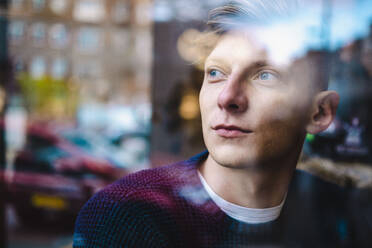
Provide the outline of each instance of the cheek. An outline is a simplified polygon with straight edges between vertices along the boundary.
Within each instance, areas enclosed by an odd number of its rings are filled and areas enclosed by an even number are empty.
[[[207,98],[205,90],[203,86],[199,94],[199,102],[201,118],[201,122],[203,131],[203,135],[206,131],[205,129],[207,126],[208,114],[210,114],[210,110],[209,110]]]
[[[205,97],[205,93],[204,86],[202,86],[202,87],[199,94],[199,103],[200,111],[202,119],[202,121],[205,115],[206,107]]]
[[[300,134],[304,132],[306,124],[306,110],[304,106],[297,102],[293,101],[288,101],[288,97],[281,97],[274,100],[270,102],[266,101],[266,105],[262,105],[259,116],[257,119],[257,123],[262,141],[262,145],[270,147],[276,145],[288,143],[285,141],[292,142],[298,138]]]
[[[202,120],[203,122],[207,120],[208,116],[212,114],[212,111],[215,104],[216,106],[216,100],[214,96],[217,94],[211,90],[213,89],[207,87],[203,82],[203,85],[200,91],[199,96],[199,101],[200,109]]]
[[[271,95],[267,94],[265,98],[261,99],[261,101],[257,103],[259,113],[258,114],[260,123],[265,123],[269,125],[280,125],[280,122],[286,126],[298,127],[299,124],[304,125],[304,122],[307,118],[307,114],[309,110],[310,105],[307,99],[300,94],[300,92],[292,91],[288,90],[288,91],[281,94],[275,94]],[[254,102],[252,100],[252,105]]]

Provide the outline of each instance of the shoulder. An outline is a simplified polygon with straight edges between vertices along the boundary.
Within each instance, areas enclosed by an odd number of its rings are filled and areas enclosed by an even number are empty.
[[[349,218],[345,204],[347,197],[347,193],[342,187],[326,181],[317,176],[301,170],[296,170],[292,180],[287,194],[287,198],[281,214],[289,224],[285,225],[288,229],[288,235],[294,235],[302,242],[309,241],[324,245],[326,247],[342,243],[342,237],[348,236],[351,231],[348,220]],[[341,224],[343,229],[340,229]]]
[[[158,170],[147,170],[130,175],[110,185],[94,195],[83,207],[80,211],[75,224],[74,239],[74,247],[151,247],[150,239],[154,241],[159,247],[163,247],[166,242],[166,237],[157,226],[155,219],[160,212],[156,210],[155,205],[164,194],[154,193],[159,191],[162,186],[163,177],[159,177]],[[128,245],[132,242],[133,245]]]
[[[195,163],[187,161],[183,161],[175,164],[157,168],[144,170],[136,173],[131,174],[115,182],[96,194],[84,205],[79,214],[75,225],[74,242],[74,247],[95,247],[99,246],[112,247],[119,247],[124,244],[127,245],[128,240],[136,240],[134,247],[147,247],[156,244],[161,247],[170,242],[167,237],[168,230],[171,225],[167,217],[170,210],[179,199],[174,193],[174,188],[187,182],[193,179],[194,167]],[[147,243],[149,239],[152,243]]]
[[[196,168],[200,160],[204,158],[206,153],[203,152],[187,160],[156,168],[148,169],[133,173],[115,182],[107,187],[102,191],[102,195],[108,195],[116,202],[120,202],[129,198],[138,197],[144,197],[147,199],[151,199],[151,195],[155,192],[168,194],[181,186],[193,184],[198,182],[197,172]]]
[[[127,175],[127,176],[115,182],[104,189],[102,193],[113,197],[115,201],[120,201],[126,198],[134,196],[134,195],[143,194],[149,191],[167,192],[180,184],[189,183],[195,175],[196,171],[195,164],[188,161],[183,161],[177,163],[156,168],[148,169]]]
[[[350,242],[353,247],[372,247],[372,239],[369,237],[372,232],[372,200],[372,191],[353,188],[342,187],[336,184],[326,181],[319,177],[311,174],[307,172],[298,170],[295,173],[294,179],[291,185],[291,191],[295,193],[293,199],[295,199],[297,208],[313,217],[313,221],[320,221],[321,228],[325,228],[327,235],[331,238],[331,233],[329,230],[333,228],[339,237],[345,239],[344,242]]]
[[[359,242],[359,247],[372,247],[372,239],[371,235],[372,231],[372,189],[351,189],[351,199],[346,203],[348,204],[353,218],[353,222],[355,223],[355,231],[357,238]]]
[[[346,203],[350,200],[350,195],[349,190],[346,188],[325,180],[313,174],[300,170],[296,170],[295,174],[289,188],[288,196],[290,196],[292,202],[296,202],[296,205],[303,209],[308,209],[308,211],[319,214],[322,213],[328,216],[344,216],[348,215],[348,211]]]
[[[302,193],[322,195],[320,194],[332,194],[333,196],[346,197],[347,195],[347,189],[332,182],[327,181],[318,176],[312,174],[308,172],[301,170],[296,170],[290,187],[296,187],[297,190],[302,192]]]
[[[151,216],[153,216],[152,212],[156,212],[140,201],[135,201],[127,200],[117,201],[117,194],[109,192],[104,190],[93,196],[84,206],[81,210],[76,220],[74,234],[74,247],[121,247],[125,245],[125,247],[150,247],[153,241],[158,247],[164,247],[167,242],[166,236],[157,228],[156,224]]]

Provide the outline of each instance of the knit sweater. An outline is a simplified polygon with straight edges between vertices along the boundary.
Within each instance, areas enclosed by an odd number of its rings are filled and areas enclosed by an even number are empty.
[[[347,192],[335,185],[323,181],[305,172],[296,171],[287,193],[287,198],[280,216],[276,220],[259,224],[249,224],[237,221],[223,213],[210,198],[201,183],[197,173],[197,167],[208,156],[208,152],[204,152],[188,160],[171,165],[142,171],[129,175],[107,187],[92,197],[85,205],[80,212],[75,225],[74,242],[74,247],[224,247],[372,247],[370,241],[366,241],[367,236],[359,235],[356,226],[347,204]],[[371,230],[364,230],[365,234]]]

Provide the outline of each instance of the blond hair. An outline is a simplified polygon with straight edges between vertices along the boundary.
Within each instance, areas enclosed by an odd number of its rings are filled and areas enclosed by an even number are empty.
[[[298,0],[233,0],[222,6],[214,9],[210,11],[207,23],[211,31],[212,31],[218,34],[222,34],[227,32],[232,29],[239,29],[245,26],[263,24],[268,24],[278,19],[289,18],[292,14],[296,14],[300,8],[302,1]]]

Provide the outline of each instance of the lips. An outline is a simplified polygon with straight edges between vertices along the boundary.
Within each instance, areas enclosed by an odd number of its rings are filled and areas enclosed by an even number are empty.
[[[221,124],[223,125],[218,125],[212,128],[214,129],[219,136],[227,138],[234,138],[243,136],[248,134],[252,132],[251,130],[242,128],[238,126],[232,125],[227,125]]]

